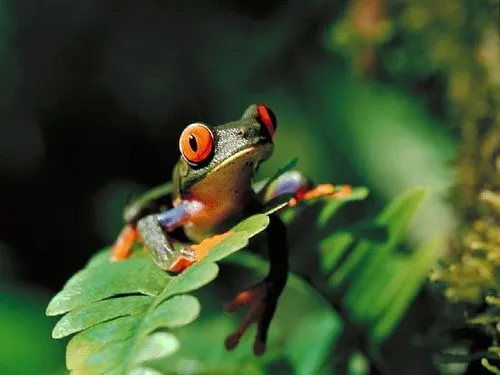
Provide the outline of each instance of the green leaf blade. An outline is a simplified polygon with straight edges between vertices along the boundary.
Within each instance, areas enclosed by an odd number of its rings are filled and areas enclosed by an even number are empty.
[[[135,363],[139,365],[144,362],[163,358],[173,354],[180,348],[180,344],[175,335],[165,332],[157,332],[148,336],[148,337],[144,345],[138,353],[135,359]]]
[[[125,261],[114,263],[108,263],[88,268],[81,271],[68,281],[64,289],[55,296],[50,303],[46,311],[47,315],[59,315],[65,313],[82,306],[117,295],[124,294],[141,294],[153,296],[157,295],[163,290],[166,283],[168,283],[171,277],[152,263],[148,256],[136,257],[134,262]],[[99,280],[99,284],[94,285],[97,280]],[[136,272],[138,268],[143,272]],[[89,289],[89,285],[94,286]]]
[[[127,341],[133,334],[138,322],[138,317],[122,317],[94,326],[79,333],[72,337],[68,344],[66,355],[66,365],[69,370],[76,369],[84,365],[86,358],[100,351],[106,345],[115,342]]]
[[[389,240],[387,248],[390,248],[403,240],[408,226],[415,216],[419,208],[427,196],[427,188],[415,188],[398,197],[394,200],[378,215],[377,219],[379,223],[388,227],[389,229]]]
[[[219,272],[216,262],[247,246],[250,238],[263,231],[269,224],[268,215],[260,214],[252,216],[236,225],[225,239],[213,247],[205,258],[178,275],[172,276],[157,267],[148,254],[135,247],[135,251],[129,259],[115,263],[109,262],[109,250],[101,252],[94,256],[83,270],[74,275],[51,301],[45,312],[49,315],[65,314],[54,327],[53,336],[59,338],[74,334],[67,347],[67,366],[74,374],[125,373],[147,373],[155,370],[149,368],[146,362],[173,354],[181,344],[172,333],[164,331],[191,323],[198,317],[201,309],[198,299],[186,293],[196,290],[214,280]]]
[[[52,334],[53,338],[61,338],[78,332],[103,322],[116,318],[131,315],[137,315],[143,313],[151,302],[151,297],[147,296],[126,296],[122,298],[115,298],[99,301],[93,304],[84,306],[74,310],[63,316],[57,323]]]
[[[195,297],[187,295],[177,295],[160,303],[150,312],[147,320],[145,320],[143,325],[141,328],[145,333],[150,333],[163,328],[173,328],[182,326],[190,323],[198,316],[201,308],[199,302]]]
[[[285,348],[285,352],[287,356],[294,365],[295,374],[300,375],[317,374],[327,359],[330,354],[330,349],[339,335],[342,328],[334,314],[329,310],[315,312],[310,314],[300,321],[300,325],[298,325],[292,333],[288,343]],[[312,345],[303,346],[303,342],[316,343]]]

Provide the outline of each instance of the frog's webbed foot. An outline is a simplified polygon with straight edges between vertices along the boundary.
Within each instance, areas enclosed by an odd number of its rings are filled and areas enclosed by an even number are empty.
[[[248,304],[249,308],[245,316],[237,330],[226,338],[225,345],[228,350],[234,349],[237,345],[241,337],[252,323],[257,323],[257,333],[252,351],[257,355],[265,353],[267,336],[270,324],[275,312],[278,300],[285,287],[288,276],[288,249],[286,237],[286,227],[278,216],[274,215],[269,216],[270,221],[266,231],[268,235],[269,255],[270,265],[268,273],[265,279],[254,286],[238,294],[233,300],[226,304],[226,311],[231,312],[235,311],[243,305]]]
[[[257,323],[257,334],[254,343],[253,350],[255,355],[261,355],[265,352],[268,329],[276,308],[277,302],[282,288],[275,288],[272,282],[265,280],[256,285],[240,293],[232,300],[226,304],[225,309],[228,312],[234,312],[239,309],[242,305],[249,305],[249,308],[237,330],[228,336],[225,342],[225,346],[227,350],[233,350],[238,344],[240,339],[252,323]]]
[[[137,228],[146,246],[149,250],[156,264],[162,269],[173,272],[180,272],[196,260],[195,253],[189,248],[174,249],[173,245],[169,240],[158,220],[157,215],[148,215],[138,221]]]

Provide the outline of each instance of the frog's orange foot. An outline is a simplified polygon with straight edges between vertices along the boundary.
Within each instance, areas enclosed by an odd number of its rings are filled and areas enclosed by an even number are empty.
[[[175,273],[179,273],[183,271],[197,261],[189,257],[181,255],[179,255],[173,262],[168,271],[171,272]]]
[[[194,263],[201,260],[209,253],[212,248],[221,242],[231,234],[231,231],[229,231],[224,233],[207,238],[198,244],[190,245],[185,251],[194,254],[194,259],[190,256],[185,256],[181,254],[178,257],[172,264],[169,269],[170,272],[179,273],[186,269]]]
[[[129,258],[130,254],[133,243],[137,240],[138,236],[138,232],[135,226],[128,225],[123,228],[114,244],[112,248],[112,253],[110,259],[110,261],[114,262],[123,260]]]
[[[233,350],[238,344],[240,339],[251,324],[256,323],[258,324],[257,336],[254,343],[253,350],[255,355],[262,355],[266,349],[266,337],[270,319],[274,311],[273,307],[268,320],[266,317],[267,313],[266,308],[268,289],[265,284],[261,283],[245,291],[240,293],[232,300],[225,305],[225,311],[231,313],[236,311],[243,305],[249,305],[249,308],[237,330],[228,336],[225,341],[225,346],[227,350]],[[274,302],[271,307],[275,306]]]
[[[331,184],[321,184],[309,190],[298,192],[294,197],[290,199],[289,204],[290,207],[294,207],[300,202],[321,197],[332,199],[342,198],[350,195],[352,191],[352,187],[349,185],[341,185],[336,187]]]
[[[195,253],[196,259],[198,261],[204,258],[212,249],[214,247],[232,234],[232,231],[228,231],[221,234],[211,236],[205,239],[198,244],[193,245],[189,248]]]

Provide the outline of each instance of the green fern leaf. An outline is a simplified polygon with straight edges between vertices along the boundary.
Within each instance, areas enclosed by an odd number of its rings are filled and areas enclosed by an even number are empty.
[[[74,334],[67,347],[67,367],[73,374],[128,373],[146,371],[146,361],[166,357],[174,353],[180,346],[176,336],[166,330],[189,324],[198,317],[200,309],[199,301],[193,296],[186,294],[199,288],[213,280],[218,272],[218,266],[214,263],[247,246],[250,238],[266,228],[269,222],[268,216],[259,213],[245,220],[233,228],[232,234],[215,246],[207,257],[176,276],[171,276],[157,267],[146,252],[137,251],[127,260],[116,263],[108,263],[109,252],[105,251],[94,257],[84,269],[73,276],[64,287],[52,300],[47,309],[47,315],[58,315],[65,314],[56,325],[53,331],[53,338],[59,338]]]
[[[251,375],[276,373],[276,365],[282,363],[291,364],[294,374],[303,375],[316,374],[331,357],[330,347],[340,339],[343,328],[342,320],[325,299],[313,288],[298,276],[290,272],[287,285],[280,300],[269,338],[269,351],[265,356],[257,358],[251,354],[252,334],[243,338],[239,348],[231,352],[227,352],[221,343],[234,323],[230,317],[209,311],[197,321],[178,332],[183,345],[177,353],[163,360],[152,363],[151,367],[163,374],[183,373],[210,374],[240,374]],[[246,252],[240,252],[228,260],[230,264],[251,274],[258,279],[264,275],[267,269],[267,262],[259,256]],[[214,299],[220,291],[216,288],[204,290],[205,295],[200,296],[203,305]],[[314,345],[304,345],[305,342],[314,342]]]

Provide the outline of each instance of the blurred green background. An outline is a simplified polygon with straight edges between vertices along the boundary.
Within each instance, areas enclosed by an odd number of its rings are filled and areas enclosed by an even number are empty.
[[[452,162],[457,148],[457,130],[446,123],[446,88],[441,70],[422,51],[433,48],[414,31],[426,27],[432,10],[399,2],[358,0],[344,1],[174,1],[132,1],[75,0],[69,1],[0,0],[0,163],[2,224],[0,230],[0,374],[64,374],[64,344],[50,339],[51,322],[42,314],[49,298],[98,249],[112,242],[121,226],[121,208],[129,195],[170,179],[171,170],[178,157],[177,138],[187,124],[199,120],[215,125],[238,118],[250,103],[266,103],[279,117],[275,154],[259,171],[261,176],[270,175],[290,159],[299,157],[298,168],[316,181],[368,186],[372,197],[351,214],[355,220],[377,211],[395,196],[414,186],[427,186],[431,193],[413,226],[408,241],[413,244],[453,230],[456,219],[447,202],[447,190],[454,182]]]

